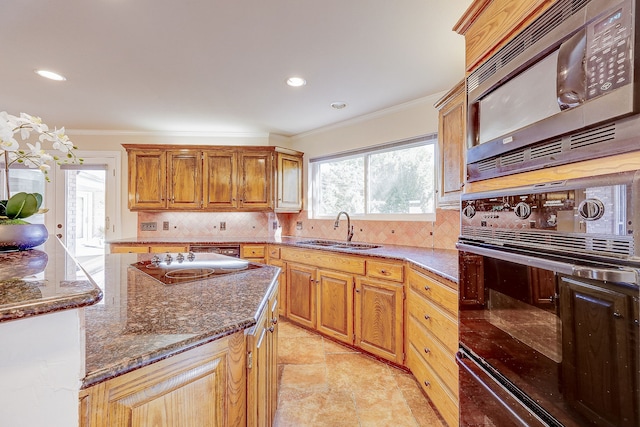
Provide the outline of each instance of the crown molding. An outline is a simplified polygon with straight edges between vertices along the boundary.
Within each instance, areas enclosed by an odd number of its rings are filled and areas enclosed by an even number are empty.
[[[132,137],[137,136],[168,137],[214,137],[237,138],[267,138],[270,134],[266,132],[200,132],[178,131],[134,131],[112,130],[98,130],[76,129],[66,129],[65,133],[71,136],[75,135],[84,136],[105,136]]]

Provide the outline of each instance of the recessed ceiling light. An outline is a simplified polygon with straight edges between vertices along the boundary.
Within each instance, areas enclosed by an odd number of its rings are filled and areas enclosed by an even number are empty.
[[[306,81],[304,78],[298,77],[291,77],[286,80],[287,85],[294,87],[300,87],[306,85]]]
[[[66,79],[65,77],[61,75],[51,71],[45,70],[35,70],[35,73],[45,78],[57,81],[65,81]]]
[[[342,109],[346,107],[348,105],[344,102],[333,102],[332,104],[331,102],[331,107],[335,109]]]

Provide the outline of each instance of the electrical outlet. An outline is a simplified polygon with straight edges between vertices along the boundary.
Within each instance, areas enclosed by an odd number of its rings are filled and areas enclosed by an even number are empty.
[[[278,223],[277,221],[273,221],[272,226],[273,230],[277,230],[278,228]]]
[[[169,230],[169,221],[163,221],[163,230]]]
[[[156,231],[157,229],[157,222],[142,222],[140,225],[141,232],[142,231]]]
[[[226,230],[226,222],[222,221],[221,223],[220,221],[220,230],[222,231]]]
[[[303,225],[302,221],[297,221],[296,224],[296,229],[298,230],[302,230],[303,226]]]

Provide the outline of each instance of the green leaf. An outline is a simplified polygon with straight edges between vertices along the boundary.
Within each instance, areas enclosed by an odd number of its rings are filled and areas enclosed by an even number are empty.
[[[21,218],[26,218],[32,215],[38,211],[38,207],[39,205],[38,200],[35,195],[30,193],[20,192],[11,197],[8,201],[6,207],[6,216],[12,219]],[[42,201],[40,195],[40,203]]]

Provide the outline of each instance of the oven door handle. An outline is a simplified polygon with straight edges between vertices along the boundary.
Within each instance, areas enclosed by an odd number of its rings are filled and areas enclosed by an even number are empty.
[[[630,268],[599,268],[575,265],[573,267],[572,275],[577,277],[602,281],[626,283],[637,285],[639,283],[638,276],[638,271]]]

